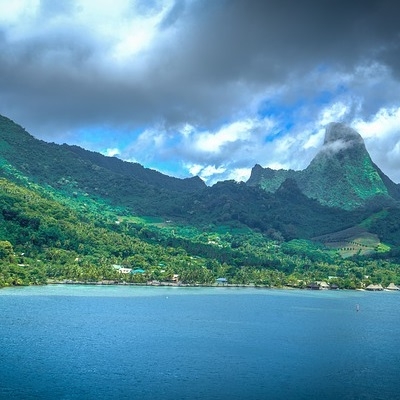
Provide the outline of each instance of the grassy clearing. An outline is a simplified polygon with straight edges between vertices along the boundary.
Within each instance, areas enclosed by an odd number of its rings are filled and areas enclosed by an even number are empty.
[[[314,241],[321,242],[328,248],[335,250],[344,258],[356,255],[365,255],[372,254],[376,252],[382,252],[389,251],[390,247],[381,243],[377,235],[369,232],[367,230],[364,226],[359,225],[345,230],[313,238]]]

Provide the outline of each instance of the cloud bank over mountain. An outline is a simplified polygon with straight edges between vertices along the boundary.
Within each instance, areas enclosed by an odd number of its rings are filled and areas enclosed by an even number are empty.
[[[221,179],[246,179],[255,163],[274,168],[302,169],[307,165],[322,144],[326,125],[333,121],[346,122],[361,134],[374,161],[396,182],[400,182],[400,26],[397,20],[400,8],[398,1],[346,1],[226,0],[150,0],[78,1],[22,0],[16,2],[0,2],[0,113],[20,122],[36,137],[60,143],[64,142],[134,161],[176,176],[201,175],[209,184]]]

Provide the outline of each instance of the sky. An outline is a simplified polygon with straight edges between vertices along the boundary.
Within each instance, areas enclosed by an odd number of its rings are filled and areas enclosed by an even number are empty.
[[[345,122],[361,134],[373,161],[396,183],[400,183],[400,22],[400,2],[396,0],[68,0],[0,0],[0,113],[14,120],[35,137],[49,142],[75,144],[87,149],[141,164],[169,175],[182,178],[199,175],[209,186],[221,180],[247,181],[255,163],[266,167],[300,170],[306,168],[323,143],[325,128],[330,122]]]

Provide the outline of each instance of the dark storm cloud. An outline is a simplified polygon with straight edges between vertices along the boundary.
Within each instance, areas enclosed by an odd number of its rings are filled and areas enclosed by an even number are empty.
[[[243,106],[249,95],[264,91],[265,85],[285,83],[288,76],[298,77],[320,65],[327,64],[350,70],[358,63],[376,60],[388,63],[389,67],[396,66],[400,26],[396,20],[400,7],[396,1],[288,1],[276,0],[262,1],[215,1],[188,2],[177,1],[161,24],[164,30],[173,24],[177,31],[160,39],[139,61],[146,65],[139,71],[136,58],[122,71],[111,64],[104,68],[95,63],[105,63],[103,58],[109,44],[97,42],[88,29],[74,25],[73,21],[51,28],[39,37],[26,37],[23,41],[13,42],[2,40],[1,47],[2,53],[1,70],[3,78],[2,89],[16,87],[14,95],[20,102],[20,107],[29,109],[37,95],[42,99],[34,108],[45,115],[47,106],[54,109],[53,118],[64,119],[63,110],[67,101],[72,126],[75,112],[79,116],[87,110],[90,123],[96,116],[92,110],[99,109],[99,120],[107,115],[112,122],[122,118],[136,120],[140,123],[151,122],[155,116],[173,123],[193,119],[205,124],[209,118],[223,118],[225,113]],[[72,12],[73,2],[47,2],[42,2],[40,22],[44,24],[53,16]],[[24,85],[17,83],[27,81]]]
[[[161,124],[168,132],[187,123],[206,129],[216,129],[228,121],[243,117],[249,112],[256,113],[263,98],[277,99],[279,103],[294,104],[316,96],[321,90],[336,91],[337,81],[320,78],[327,75],[345,76],[346,95],[353,90],[357,98],[351,118],[357,114],[367,118],[382,107],[399,103],[399,96],[393,88],[399,78],[400,2],[388,0],[339,1],[327,0],[220,0],[175,0],[155,28],[154,40],[139,52],[120,60],[113,58],[117,38],[102,29],[102,21],[93,19],[89,11],[86,21],[78,18],[80,12],[91,7],[96,15],[97,6],[75,1],[41,1],[36,15],[10,24],[0,23],[0,112],[20,122],[35,136],[62,141],[68,133],[87,127],[110,126],[122,132]],[[128,11],[122,17],[125,24],[136,24],[135,15],[150,17],[161,13],[165,1],[131,1]],[[363,79],[383,69],[385,73],[374,87]],[[216,162],[222,163],[230,152],[224,152]],[[224,146],[237,150],[241,141]],[[121,27],[116,22],[115,33]]]
[[[205,7],[206,2],[200,2],[191,8],[192,13],[188,18],[189,26],[176,52],[179,56],[184,57],[184,65],[207,80],[213,77],[217,80],[238,79],[267,81],[281,77],[292,71],[296,72],[299,68],[313,68],[319,64],[329,63],[342,65],[348,67],[359,61],[379,56],[382,51],[390,51],[399,34],[399,26],[394,16],[400,7],[396,2],[382,1],[287,1],[283,0],[255,1],[238,1],[208,2],[209,7]]]

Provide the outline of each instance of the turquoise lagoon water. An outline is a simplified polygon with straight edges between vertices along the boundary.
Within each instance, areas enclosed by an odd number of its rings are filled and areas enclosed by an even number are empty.
[[[399,375],[400,371],[400,292],[383,292],[270,290],[243,288],[175,288],[80,286],[60,286],[32,287],[0,290],[0,399],[308,399],[313,398],[336,399],[400,399]]]

